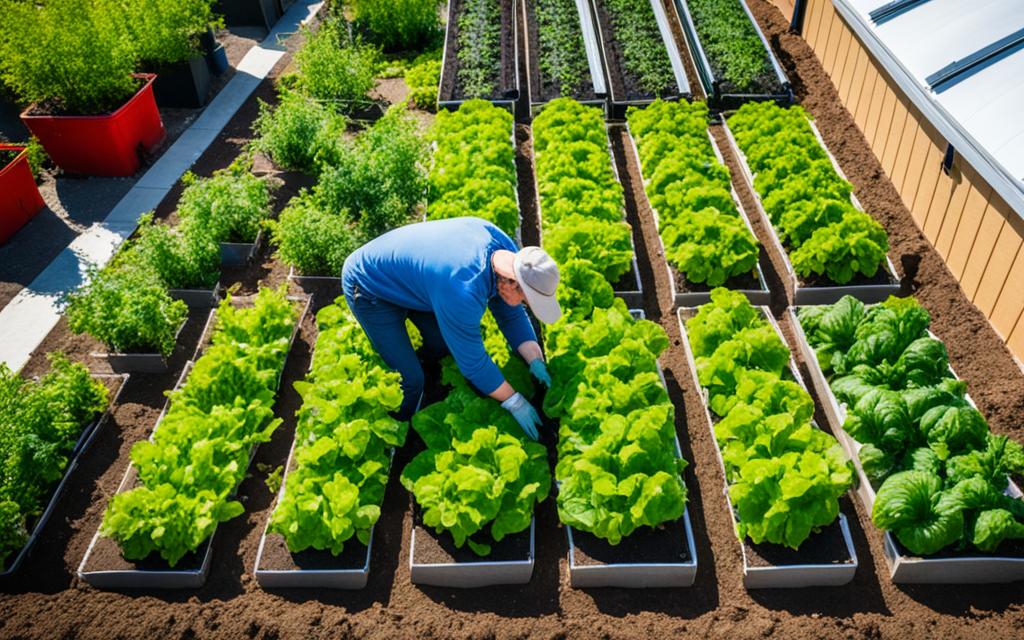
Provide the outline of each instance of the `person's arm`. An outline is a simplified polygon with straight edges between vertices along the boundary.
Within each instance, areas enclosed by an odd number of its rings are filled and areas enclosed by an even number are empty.
[[[498,326],[508,342],[521,356],[528,363],[538,358],[542,358],[543,354],[535,332],[524,307],[520,304],[514,307],[507,304],[499,297],[494,297],[489,301],[489,306]]]
[[[499,401],[503,401],[513,394],[514,390],[505,380],[501,371],[484,349],[480,323],[481,315],[478,307],[474,310],[472,305],[451,296],[446,303],[435,311],[441,333],[460,371],[480,392],[488,395]]]

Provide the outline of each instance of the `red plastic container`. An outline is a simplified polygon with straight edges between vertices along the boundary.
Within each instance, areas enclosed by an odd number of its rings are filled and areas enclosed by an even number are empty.
[[[113,113],[97,116],[40,116],[30,115],[33,105],[23,112],[20,117],[27,127],[39,140],[54,163],[69,173],[103,176],[129,176],[134,174],[140,166],[140,151],[150,151],[164,139],[165,131],[154,97],[152,85],[156,74],[133,74],[146,82],[137,93]]]
[[[4,243],[45,206],[32,175],[25,146],[0,143],[0,150],[20,152],[15,158],[0,170],[0,244]]]

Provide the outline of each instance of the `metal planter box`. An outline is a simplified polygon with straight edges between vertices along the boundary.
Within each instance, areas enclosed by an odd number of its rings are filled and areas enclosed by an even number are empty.
[[[341,276],[300,275],[293,267],[290,267],[287,279],[304,288],[311,288],[320,287],[326,285],[335,285],[340,293],[341,291]]]
[[[723,91],[720,79],[715,77],[712,68],[697,34],[696,26],[686,0],[674,0],[674,8],[682,26],[697,74],[708,99],[721,108],[733,108],[747,101],[762,100],[774,100],[784,104],[793,103],[794,97],[790,83],[764,35],[749,9],[745,0],[737,0],[743,9],[760,40],[775,77],[782,91],[775,93],[736,93]]]
[[[511,65],[512,86],[499,86],[500,96],[493,97],[489,101],[496,105],[509,109],[514,115],[516,102],[520,95],[519,72],[519,48],[518,9],[517,4],[519,0],[507,0],[511,6],[511,13],[508,23],[502,18],[503,28],[510,29],[512,41],[512,60],[502,60],[503,71],[499,74],[499,85],[502,83],[501,73],[504,73],[506,65]],[[455,110],[469,98],[456,99],[454,95],[448,97],[442,93],[450,74],[457,72],[457,66],[448,71],[448,57],[456,55],[458,45],[452,26],[458,21],[453,9],[454,4],[457,13],[461,7],[463,0],[447,0],[445,36],[438,90],[438,108]],[[454,91],[455,80],[451,78],[451,83]]]
[[[810,286],[802,282],[793,269],[789,256],[783,246],[767,213],[764,209],[760,195],[753,187],[754,179],[746,158],[735,139],[724,117],[722,124],[732,151],[739,160],[741,171],[752,194],[758,215],[762,218],[772,243],[778,251],[782,259],[785,273],[781,274],[785,286],[793,295],[794,304],[801,305],[834,303],[844,295],[851,295],[866,303],[883,301],[891,295],[898,295],[901,290],[900,280],[888,254],[880,269],[885,273],[886,283],[854,285]],[[825,145],[814,122],[808,119],[811,128],[839,176],[846,179],[835,159]],[[859,209],[863,210],[855,195],[851,193],[851,203]]]
[[[845,516],[840,512],[839,520],[846,553],[845,557],[836,558],[840,562],[815,564],[807,563],[755,566],[748,559],[746,540],[736,539],[740,545],[744,563],[744,586],[749,589],[764,588],[799,588],[813,586],[840,586],[848,583],[853,579],[859,563]],[[693,308],[680,308],[677,312],[683,344],[688,366],[699,391],[706,419],[714,442],[714,423],[708,404],[706,390],[699,384],[694,356],[684,322],[697,311]],[[769,310],[763,306],[757,308],[771,324],[783,344],[788,344]],[[789,365],[790,372],[794,379],[801,387],[807,389],[791,354]],[[724,479],[727,473],[717,441],[715,445],[716,455]],[[737,516],[728,494],[728,480],[723,490],[726,501],[735,520]]]
[[[103,375],[98,377],[120,378],[121,382],[109,402],[106,410],[97,418],[85,426],[72,452],[63,476],[52,492],[45,508],[32,525],[28,538],[25,543],[0,574],[0,578],[6,578],[17,571],[30,555],[43,529],[48,521],[67,486],[68,480],[77,467],[80,457],[85,454],[93,442],[99,430],[109,417],[111,408],[117,403],[127,379],[126,375],[111,376]]]
[[[168,358],[159,353],[114,353],[89,353],[93,357],[106,359],[110,367],[116,373],[152,373],[156,374],[168,372]],[[178,339],[188,320],[187,317],[179,327],[174,335],[175,345],[175,350],[179,349]]]
[[[1024,580],[1024,557],[1016,557],[966,553],[962,556],[918,557],[905,550],[888,531],[883,531],[883,549],[892,581],[897,583],[948,584],[976,584],[1001,583]],[[835,397],[819,364],[814,349],[810,345],[793,307],[786,310],[799,348],[827,418],[831,422],[838,439],[853,462],[858,478],[857,495],[868,514],[872,511],[876,493],[860,462],[858,453],[861,445],[842,428],[846,418],[846,406]],[[1010,481],[1006,493],[1013,498],[1022,499],[1024,495],[1016,484]],[[975,406],[970,396],[966,394],[966,401]]]
[[[188,307],[192,309],[201,309],[214,307],[218,305],[220,300],[220,284],[216,283],[212,289],[169,289],[168,292],[171,298],[185,302]]]
[[[221,242],[220,249],[221,263],[222,267],[237,267],[246,265],[250,262],[261,245],[264,232],[260,229],[252,243],[245,243]]]
[[[615,40],[615,35],[602,29],[600,16],[604,13],[603,3],[599,0],[588,0],[591,4],[591,9],[597,25],[597,41],[600,48],[603,65],[609,76],[607,85],[610,98],[610,118],[623,118],[628,107],[648,105],[655,100],[656,96],[652,95],[641,98],[630,98],[615,91],[615,83],[611,81],[611,74],[618,69],[617,61],[615,65],[609,64],[609,44]],[[691,90],[680,54],[671,30],[671,24],[661,0],[649,0],[662,42],[669,59],[678,93],[661,97],[665,99],[690,99]],[[619,70],[620,75],[624,75],[623,71]]]
[[[674,270],[668,263],[659,229],[658,234],[660,255],[664,257],[670,288],[673,293],[676,306],[697,306],[710,302],[710,292],[713,287],[708,287],[708,291],[677,292]],[[764,249],[761,247],[756,267],[757,279],[760,286],[756,289],[732,289],[744,294],[753,305],[770,305],[771,293],[764,277],[763,261],[769,261]],[[739,215],[752,236],[757,238],[744,208],[734,188],[730,184],[730,192]],[[630,143],[630,150],[639,170],[642,183],[646,183],[635,139],[627,121],[626,127]],[[709,132],[706,132],[719,164],[725,166],[724,159]],[[644,198],[652,212],[656,228],[659,224],[659,214],[650,202],[644,188]]]
[[[490,561],[483,559],[475,562],[419,563],[415,561],[417,537],[419,528],[413,523],[412,528],[409,561],[411,583],[454,588],[472,588],[506,584],[524,584],[530,581],[534,567],[535,553],[535,518],[532,518],[529,529],[529,550],[527,558],[521,560],[505,561]]]

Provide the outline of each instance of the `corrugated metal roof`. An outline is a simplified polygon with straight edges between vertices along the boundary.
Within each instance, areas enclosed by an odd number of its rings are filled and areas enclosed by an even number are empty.
[[[908,96],[957,150],[1019,213],[1024,217],[1024,49],[1012,48],[936,91],[929,86],[928,77],[1024,28],[1024,0],[926,0],[876,24],[869,13],[889,4],[880,0],[833,0],[834,5]]]

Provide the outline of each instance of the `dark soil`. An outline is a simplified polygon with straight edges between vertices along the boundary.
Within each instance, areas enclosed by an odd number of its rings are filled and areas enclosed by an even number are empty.
[[[592,4],[600,27],[599,37],[602,43],[604,53],[603,57],[609,78],[611,95],[613,102],[622,103],[646,101],[652,100],[657,96],[640,88],[638,77],[627,69],[622,51],[622,47],[617,37],[614,24],[609,13],[605,8],[603,0],[594,0]],[[661,88],[656,94],[665,97],[680,95],[681,89],[674,85]]]
[[[613,286],[613,290],[618,293],[621,292],[632,292],[637,291],[637,284],[638,280],[636,268],[632,262],[630,268]]]
[[[288,550],[284,537],[276,533],[268,533],[265,542],[259,570],[293,571],[304,570],[360,570],[367,564],[368,548],[354,537],[345,543],[341,553],[336,556],[326,550],[308,549],[294,554]]]
[[[681,563],[689,562],[693,556],[686,537],[685,522],[683,517],[657,528],[643,527],[622,540],[618,545],[611,545],[606,541],[590,533],[573,529],[574,554],[573,559],[576,564],[584,566],[626,564]]]
[[[19,150],[12,150],[0,149],[0,170],[4,169],[22,152]]]
[[[211,543],[209,539],[196,550],[185,555],[172,567],[157,553],[153,553],[141,560],[135,561],[125,560],[122,556],[120,548],[117,542],[111,538],[99,535],[89,557],[88,563],[82,568],[84,572],[111,571],[133,571],[154,572],[177,571],[197,572],[201,570],[203,559]]]
[[[748,539],[743,541],[748,565],[759,567],[802,565],[819,565],[844,564],[853,562],[847,549],[838,518],[837,520],[810,536],[796,551],[785,546],[768,543],[754,544]],[[848,500],[841,501],[844,512],[849,512]]]
[[[492,81],[496,92],[488,98],[492,100],[516,99],[516,82],[517,68],[514,20],[515,16],[513,0],[499,0],[501,4],[501,22],[504,26],[501,35],[501,71]],[[439,102],[457,101],[470,99],[465,95],[459,76],[458,45],[458,21],[461,11],[463,0],[450,0],[447,31],[445,43],[444,68],[442,69]]]
[[[266,471],[286,463],[295,424],[286,422],[259,451],[237,494],[247,513],[219,526],[209,579],[203,588],[178,592],[111,593],[90,588],[73,575],[127,466],[131,445],[147,436],[185,360],[178,357],[167,374],[131,376],[111,417],[82,461],[32,555],[13,580],[0,584],[0,636],[14,638],[421,638],[425,637],[664,638],[686,636],[737,638],[1019,638],[1024,631],[1024,598],[1019,585],[894,585],[889,578],[879,533],[860,504],[849,524],[860,566],[850,585],[826,589],[748,591],[743,587],[742,558],[722,489],[724,485],[713,439],[684,356],[653,219],[642,211],[627,218],[633,228],[648,317],[663,324],[671,343],[662,359],[684,457],[692,463],[685,472],[699,568],[693,588],[642,590],[611,589],[579,590],[567,586],[567,545],[551,498],[536,508],[536,564],[530,584],[459,590],[411,585],[408,568],[411,519],[408,496],[393,473],[375,532],[369,583],[362,591],[271,594],[260,589],[252,574],[256,551],[275,497],[265,484]],[[865,206],[889,230],[893,258],[920,261],[910,283],[933,317],[933,330],[946,342],[954,369],[971,384],[971,393],[995,431],[1024,439],[1024,377],[983,315],[966,300],[939,256],[923,238],[805,42],[788,32],[788,22],[765,0],[749,1],[806,106]],[[250,125],[258,110],[251,99],[194,168],[202,176],[231,163],[250,134]],[[288,269],[271,257],[272,247],[263,247],[251,265],[222,274],[221,284],[238,283],[243,292],[254,293],[257,283],[283,283]],[[86,354],[97,349],[88,338],[72,336],[62,320],[40,351],[59,346],[92,365]],[[529,168],[528,128],[517,127],[520,194],[525,216],[532,215],[532,185],[521,178]],[[287,364],[305,372],[314,332],[302,331]],[[775,268],[765,274],[776,300],[776,314],[788,304],[777,276],[779,255],[771,254]],[[295,409],[285,404],[292,375],[285,376],[277,412],[284,419]],[[396,454],[395,469],[402,469],[414,453],[408,446]],[[274,101],[270,80],[259,86],[255,96]],[[523,242],[537,242],[537,228],[524,223]],[[288,198],[284,180],[274,199],[277,212]],[[173,212],[176,192],[160,209]],[[38,354],[28,366],[40,372],[42,359]],[[755,233],[765,242],[760,220],[754,220]],[[742,199],[751,195],[736,185]]]
[[[520,34],[527,33],[527,52],[529,88],[529,99],[531,103],[544,103],[565,95],[580,101],[589,101],[598,99],[593,89],[593,80],[588,70],[582,80],[579,88],[571,94],[564,94],[557,80],[545,75],[541,71],[539,61],[540,46],[538,22],[536,18],[535,7],[538,0],[522,0],[523,12],[525,16],[525,29],[520,27]],[[579,38],[582,39],[582,33],[579,31]]]
[[[798,277],[799,284],[803,288],[828,287],[846,286],[851,287],[856,286],[879,285],[899,285],[899,279],[891,275],[884,261],[873,276],[869,277],[859,273],[852,279],[843,285],[839,285],[823,274],[813,274],[807,277]]]
[[[415,564],[437,564],[526,561],[530,559],[530,545],[531,531],[529,527],[521,532],[507,536],[499,542],[494,542],[487,536],[482,536],[477,540],[491,545],[491,553],[481,557],[471,550],[467,542],[461,549],[456,547],[452,536],[449,532],[438,533],[422,523],[420,508],[410,499],[412,514],[411,526],[415,528],[415,553],[412,559]]]

